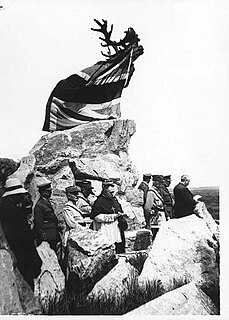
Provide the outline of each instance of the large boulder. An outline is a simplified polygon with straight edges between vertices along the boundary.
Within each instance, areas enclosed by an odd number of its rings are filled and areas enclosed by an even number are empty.
[[[148,248],[152,245],[152,240],[153,242],[151,231],[146,229],[139,229],[137,230],[129,230],[125,231],[125,237],[126,241],[125,245],[126,249],[126,252],[132,252],[137,251],[144,250]]]
[[[58,262],[57,257],[55,253],[50,247],[48,242],[43,241],[37,248],[38,253],[42,261],[41,273],[35,281],[34,295],[38,298],[44,310],[48,310],[50,302],[54,301],[58,301],[63,293],[65,288],[65,277]]]
[[[104,300],[107,298],[111,299],[117,303],[121,303],[124,298],[129,295],[130,288],[137,284],[138,275],[138,271],[128,262],[126,262],[126,257],[120,257],[116,266],[105,276],[98,282],[95,285],[92,291],[88,295],[88,300],[93,299],[93,301],[100,299]]]
[[[15,257],[9,247],[4,236],[1,226],[0,227],[0,266],[1,264],[0,273],[0,281],[1,285],[0,296],[0,314],[2,315],[25,314],[23,315],[41,314],[40,306],[31,289],[20,273],[17,268],[16,261]]]
[[[7,177],[9,176],[17,170],[20,164],[19,160],[18,162],[11,159],[5,158],[0,158],[0,196],[2,195],[4,191],[4,187]]]
[[[120,256],[118,257],[125,257],[125,259],[126,263],[130,263],[136,270],[137,268],[138,273],[140,274],[143,268],[144,263],[146,259],[148,256],[148,250],[142,250],[138,251],[126,252],[118,255]]]
[[[122,151],[127,153],[131,135],[132,136],[136,130],[134,121],[130,120],[105,120],[101,121],[96,121],[81,125],[67,130],[50,133],[42,137],[30,152],[36,156],[37,164],[42,169],[45,163],[49,164],[46,169],[46,172],[50,168],[50,164],[58,163],[61,164],[61,160],[68,158],[96,158],[98,154],[106,155],[107,153],[120,155]]]
[[[49,133],[40,139],[30,152],[36,158],[35,174],[27,189],[33,194],[33,200],[36,201],[38,197],[35,180],[38,176],[43,175],[52,181],[53,191],[51,201],[59,220],[62,220],[61,211],[66,201],[65,188],[74,183],[74,179],[80,179],[85,178],[91,180],[96,196],[101,192],[101,181],[108,178],[112,178],[118,182],[117,193],[122,193],[124,199],[134,206],[134,210],[127,210],[132,216],[137,215],[137,221],[141,220],[139,226],[143,220],[142,203],[142,195],[135,187],[138,181],[138,172],[129,157],[128,150],[130,139],[136,130],[134,121],[130,120],[122,120],[110,120],[96,121],[81,125],[71,129]],[[125,195],[127,189],[127,197]]]
[[[199,288],[193,283],[190,283],[179,288],[169,292],[145,304],[126,314],[124,316],[134,317],[146,315],[161,315],[165,316],[178,315],[217,315],[218,313],[216,308],[209,297]]]
[[[106,275],[114,266],[117,262],[114,244],[107,239],[100,231],[95,231],[79,226],[71,230],[68,239],[67,250],[68,254],[67,271],[67,289],[72,292],[84,295],[88,294],[92,289],[96,282]]]
[[[210,231],[216,239],[218,242],[219,240],[219,234],[220,234],[219,230],[219,226],[215,221],[211,215],[208,211],[204,202],[198,202],[196,206],[196,211],[199,217],[203,219],[206,223],[206,224]]]
[[[25,183],[26,185],[26,180],[29,176],[32,172],[33,173],[35,165],[35,157],[32,155],[28,155],[30,156],[26,156],[21,159],[19,167],[10,177],[13,178],[18,178],[24,186]]]
[[[152,247],[146,260],[141,274],[139,278],[139,283],[142,287],[147,282],[155,279],[160,280],[164,291],[169,291],[176,287],[178,283],[186,283],[192,281],[201,287],[205,292],[209,293],[217,288],[219,280],[219,269],[216,252],[217,246],[217,241],[213,239],[213,234],[209,229],[204,219],[200,218],[193,214],[193,215],[178,219],[172,219],[166,222],[160,229],[157,234]]]

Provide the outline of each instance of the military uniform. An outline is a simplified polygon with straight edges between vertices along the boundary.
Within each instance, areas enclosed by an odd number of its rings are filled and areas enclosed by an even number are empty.
[[[149,215],[147,211],[145,211],[145,205],[147,197],[147,194],[149,190],[149,182],[143,181],[146,179],[148,180],[146,181],[150,181],[151,177],[151,175],[149,172],[148,174],[144,174],[143,176],[143,180],[137,188],[143,191],[143,204],[144,216],[146,224],[149,220]]]
[[[148,192],[145,206],[145,210],[149,219],[147,222],[147,226],[145,226],[149,229],[153,226],[157,225],[161,225],[162,223],[166,221],[164,203],[162,198],[159,192],[155,187],[151,187]]]
[[[166,219],[170,218],[170,219],[174,218],[173,213],[173,205],[174,201],[171,194],[170,193],[167,187],[163,185],[160,189],[160,193],[162,197],[164,202],[165,208]]]

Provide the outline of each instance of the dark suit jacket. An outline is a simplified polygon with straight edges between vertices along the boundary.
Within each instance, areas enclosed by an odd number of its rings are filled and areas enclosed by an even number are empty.
[[[193,213],[196,203],[193,198],[193,196],[190,190],[181,183],[180,183],[173,189],[175,202],[174,209],[174,216],[175,218],[179,218],[187,216]]]
[[[35,238],[33,233],[30,228],[27,222],[26,213],[23,209],[17,206],[12,199],[13,196],[8,196],[1,199],[0,208],[0,220],[4,234],[9,245],[11,249],[14,253],[16,257],[17,261],[17,267],[25,279],[27,279],[29,275],[31,278],[35,278],[39,275],[42,262],[33,242]]]

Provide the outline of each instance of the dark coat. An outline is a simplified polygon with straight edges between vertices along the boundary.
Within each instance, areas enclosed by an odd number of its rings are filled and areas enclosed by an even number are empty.
[[[102,194],[100,194],[94,203],[92,207],[90,218],[93,219],[98,215],[102,213],[105,214],[109,214],[114,213],[123,212],[122,208],[118,201],[116,197],[109,197],[105,196]]]
[[[174,216],[175,218],[179,218],[187,216],[194,213],[193,212],[193,211],[195,207],[196,203],[193,198],[193,195],[189,189],[181,183],[180,183],[173,189],[175,202],[174,209]]]
[[[164,185],[160,188],[159,192],[161,195],[163,199],[165,207],[166,217],[167,218],[173,218],[173,200],[172,196],[169,191],[167,187]]]
[[[34,208],[34,228],[37,234],[37,236],[38,240],[43,241],[47,241],[47,234],[45,228],[45,224],[48,223],[53,223],[53,224],[56,229],[56,233],[58,236],[58,230],[57,232],[58,224],[58,220],[54,212],[54,210],[52,206],[50,201],[41,197],[40,197],[36,204]],[[58,240],[59,240],[57,236],[56,242]]]
[[[102,193],[101,193],[93,204],[91,213],[90,218],[93,219],[98,215],[101,214],[112,214],[120,212],[123,213],[122,207],[121,206],[116,197],[109,197]],[[123,229],[119,227],[120,229],[120,233],[122,241],[123,242],[117,243],[115,243],[116,249],[116,253],[124,253],[125,251],[125,234]]]
[[[35,238],[33,233],[28,224],[25,210],[15,204],[11,197],[8,196],[1,199],[0,210],[0,219],[3,231],[7,241],[17,260],[17,266],[19,270],[25,279],[29,279],[36,278],[40,274],[42,262],[35,247],[34,242]]]
[[[142,181],[138,187],[138,189],[142,190],[144,194],[143,197],[143,206],[145,205],[148,191],[149,189],[149,185],[144,181]]]

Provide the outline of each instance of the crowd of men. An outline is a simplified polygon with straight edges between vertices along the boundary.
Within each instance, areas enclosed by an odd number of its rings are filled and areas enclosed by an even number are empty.
[[[190,179],[188,175],[182,175],[179,183],[175,187],[173,191],[173,197],[168,188],[171,184],[171,175],[152,175],[151,173],[147,173],[143,175],[143,180],[137,188],[143,190],[143,205],[146,228],[150,229],[154,226],[159,226],[166,221],[170,219],[177,218],[181,218],[191,214],[195,213],[195,208],[198,201],[194,200],[193,195],[187,187],[189,185]],[[150,186],[151,179],[153,184]]]
[[[90,228],[96,231],[100,230],[115,246],[116,253],[121,253],[125,252],[125,231],[128,227],[123,210],[115,194],[115,183],[110,179],[103,181],[101,194],[97,196],[93,193],[93,188],[90,180],[75,180],[74,185],[68,186],[65,190],[67,200],[62,211],[62,215],[65,222],[64,225],[60,225],[50,199],[52,194],[52,184],[47,178],[43,177],[37,185],[40,196],[34,206],[29,192],[25,189],[17,178],[10,178],[6,181],[5,190],[0,202],[0,220],[2,229],[8,243],[16,258],[18,267],[21,273],[32,289],[34,289],[34,284],[33,279],[37,277],[41,270],[42,262],[37,252],[36,248],[44,241],[48,242],[61,261],[61,265],[64,271],[66,266],[67,242],[70,230],[75,228],[79,225],[84,228]],[[187,175],[183,175],[179,184],[173,189],[173,197],[168,189],[171,183],[171,176],[144,174],[143,179],[138,188],[143,190],[143,205],[145,221],[144,227],[153,231],[154,226],[159,226],[167,220],[176,218],[180,218],[188,215],[194,213],[196,202],[193,198],[192,194],[187,187],[190,180]],[[58,256],[60,247],[62,248],[61,252],[61,256]],[[33,215],[33,223],[29,219]]]

